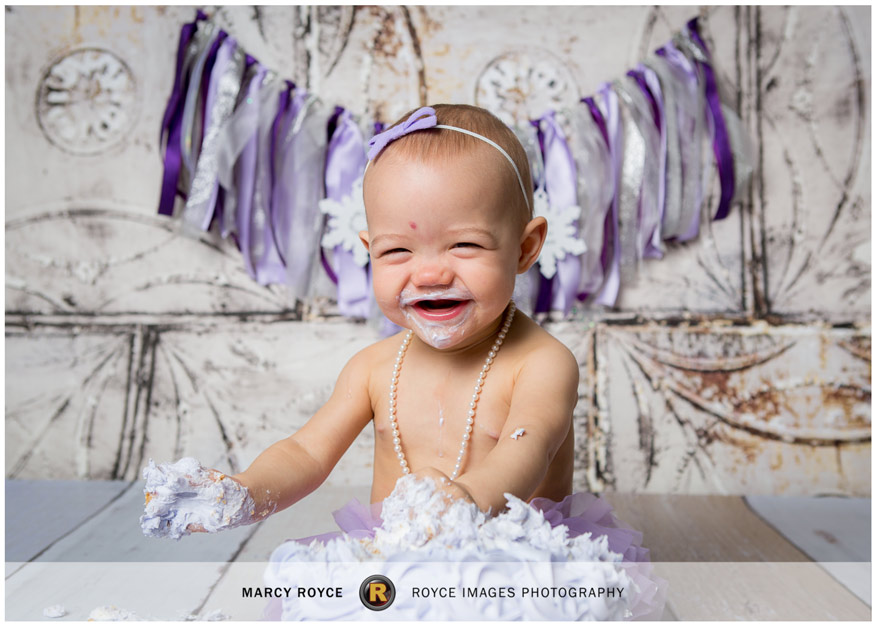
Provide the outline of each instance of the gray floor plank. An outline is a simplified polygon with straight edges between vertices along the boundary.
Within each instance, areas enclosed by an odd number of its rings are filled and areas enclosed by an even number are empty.
[[[215,535],[195,534],[179,541],[143,537],[139,524],[139,518],[143,513],[144,499],[141,483],[134,483],[127,491],[101,512],[44,552],[37,560],[43,562],[225,562],[229,561],[252,531],[252,527],[240,528]]]
[[[871,608],[872,583],[871,566],[871,498],[823,497],[800,497],[757,495],[744,498],[752,510],[861,599]]]
[[[5,509],[5,529],[6,562],[27,562],[62,536],[76,528],[125,489],[126,483],[118,481],[69,481],[5,480]]]

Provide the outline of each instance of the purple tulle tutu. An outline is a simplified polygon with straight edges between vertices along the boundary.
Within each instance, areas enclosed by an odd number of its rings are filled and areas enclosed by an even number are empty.
[[[611,506],[607,501],[592,494],[580,492],[568,496],[559,502],[544,498],[535,498],[529,504],[543,513],[544,517],[553,528],[564,524],[568,529],[568,536],[572,538],[587,533],[594,539],[606,536],[610,550],[623,556],[623,562],[631,565],[624,570],[637,585],[640,591],[630,608],[631,612],[630,620],[661,620],[666,600],[667,581],[654,576],[650,562],[649,549],[642,546],[643,535],[616,517]],[[373,538],[376,530],[382,523],[381,515],[382,503],[365,504],[353,499],[333,514],[336,523],[341,530],[293,540],[307,545],[315,541],[327,542],[345,534],[356,539]],[[278,620],[281,612],[280,602],[276,601],[265,610],[265,619]]]

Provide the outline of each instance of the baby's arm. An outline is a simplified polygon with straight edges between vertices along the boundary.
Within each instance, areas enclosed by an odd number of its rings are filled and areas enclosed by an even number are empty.
[[[216,531],[254,522],[291,505],[317,488],[326,478],[339,459],[372,417],[368,386],[371,350],[367,349],[353,357],[341,372],[332,395],[323,407],[295,434],[274,444],[260,454],[246,471],[230,477],[215,471],[205,469],[191,458],[175,464],[156,467],[153,462],[144,472],[146,479],[146,513],[140,521],[146,535],[179,537],[193,531]]]
[[[529,353],[518,374],[514,386],[509,414],[496,445],[482,462],[464,473],[451,485],[461,496],[472,499],[481,510],[495,513],[503,509],[506,503],[504,493],[510,493],[524,500],[530,498],[544,478],[553,459],[567,435],[572,424],[572,413],[577,402],[579,374],[578,364],[570,351],[557,341],[552,340]],[[512,438],[511,434],[522,428],[524,435]]]
[[[247,470],[233,477],[249,490],[256,503],[256,514],[281,510],[291,505],[313,491],[326,479],[330,472],[361,431],[373,416],[368,388],[369,372],[371,367],[370,350],[366,349],[353,357],[341,372],[331,396],[324,406],[302,427],[293,435],[274,444],[259,455]]]

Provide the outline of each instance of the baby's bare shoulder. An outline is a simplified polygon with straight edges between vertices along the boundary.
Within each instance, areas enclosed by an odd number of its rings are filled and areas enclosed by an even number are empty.
[[[517,349],[521,356],[521,364],[527,368],[546,366],[548,371],[554,372],[559,371],[577,372],[579,368],[576,358],[568,347],[528,317],[524,315],[521,324],[523,330],[520,334]]]
[[[345,367],[341,377],[354,378],[358,383],[366,386],[370,390],[375,374],[378,380],[383,378],[379,375],[385,369],[390,370],[396,356],[401,339],[397,334],[376,342],[362,349],[350,358]]]

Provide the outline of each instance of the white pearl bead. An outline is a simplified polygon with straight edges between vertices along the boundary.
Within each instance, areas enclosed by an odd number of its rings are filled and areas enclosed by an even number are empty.
[[[514,302],[510,301],[506,318],[496,339],[490,350],[476,382],[469,406],[468,416],[455,467],[450,479],[454,480],[459,474],[468,443],[470,439],[478,401],[488,372],[508,332],[514,317],[516,307]],[[409,474],[410,470],[402,448],[396,415],[397,386],[405,354],[414,335],[413,330],[408,330],[399,348],[392,373],[389,394],[389,418],[392,429],[394,447],[404,474]]]

